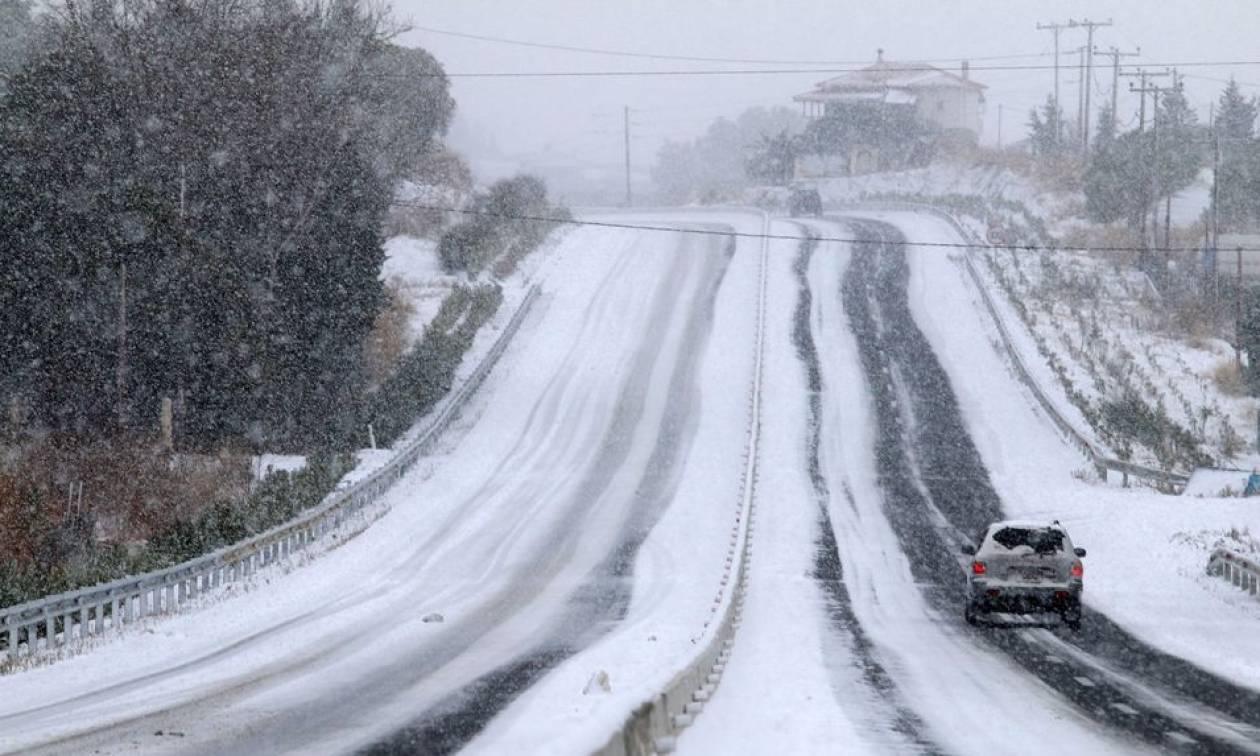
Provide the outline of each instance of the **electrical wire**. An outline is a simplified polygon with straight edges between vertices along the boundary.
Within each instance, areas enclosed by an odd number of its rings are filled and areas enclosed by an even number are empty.
[[[557,218],[539,215],[518,215],[395,200],[391,206],[490,218],[501,220],[544,222],[576,226],[689,234],[696,235],[758,239],[803,241],[808,240],[854,244],[867,243],[869,239],[839,237],[723,231],[683,226],[643,224]],[[1029,244],[976,245],[968,243],[934,242],[886,240],[882,243],[894,246],[911,246],[952,249],[974,249],[1037,251],[1134,252],[1202,252],[1198,247],[1164,247],[1147,249],[1125,246],[1063,247]],[[1260,248],[1241,247],[1241,251],[1260,252]]]
[[[490,71],[440,72],[408,74],[412,78],[430,77],[463,78],[584,78],[713,76],[775,76],[828,73],[832,74],[865,72],[870,67],[820,68],[683,68],[660,71]],[[1260,60],[1181,60],[1181,62],[1163,63],[1148,63],[1149,67],[1180,68],[1219,68],[1237,66],[1260,66]],[[1053,64],[1026,64],[1026,66],[970,66],[970,72],[991,71],[1026,72],[1033,71],[1053,71]],[[919,73],[941,72],[941,68],[913,62],[896,68],[897,73]],[[1062,71],[1084,68],[1079,62],[1057,66]]]
[[[835,60],[799,60],[711,57],[653,53],[572,46],[482,35],[424,26],[411,26],[412,30],[452,37],[531,48],[630,58],[695,62],[779,65],[860,65],[869,64],[869,60],[839,61]],[[1022,54],[965,58],[940,58],[922,62],[960,62],[970,60],[1009,60],[1048,57],[1053,53]]]

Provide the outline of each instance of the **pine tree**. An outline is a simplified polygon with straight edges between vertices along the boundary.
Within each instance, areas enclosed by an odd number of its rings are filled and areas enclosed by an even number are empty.
[[[1131,216],[1131,209],[1126,204],[1132,200],[1127,184],[1134,179],[1133,172],[1116,137],[1110,105],[1106,103],[1100,110],[1096,136],[1092,144],[1089,162],[1085,172],[1083,189],[1086,196],[1086,209],[1090,220],[1101,223],[1109,223]]]
[[[1189,104],[1182,89],[1178,86],[1164,92],[1160,99],[1154,116],[1156,132],[1152,134],[1155,144],[1159,174],[1158,190],[1160,198],[1176,193],[1193,182],[1205,161],[1205,143],[1199,136],[1196,114]]]
[[[1045,103],[1040,110],[1034,108],[1031,112],[1028,124],[1030,132],[1030,141],[1034,155],[1042,158],[1061,154],[1065,146],[1062,130],[1062,111],[1053,95],[1048,95]]]
[[[1255,184],[1260,177],[1255,175],[1258,149],[1254,133],[1257,114],[1257,102],[1244,97],[1238,84],[1232,78],[1220,98],[1215,123],[1216,138],[1219,145],[1220,155],[1217,180],[1218,216],[1221,227],[1227,229],[1241,229],[1259,215],[1260,205],[1254,194]]]

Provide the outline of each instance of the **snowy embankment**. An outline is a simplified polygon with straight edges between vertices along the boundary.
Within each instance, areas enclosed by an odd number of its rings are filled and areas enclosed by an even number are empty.
[[[1048,190],[1026,177],[999,166],[980,166],[943,160],[922,168],[835,178],[818,179],[814,181],[825,203],[836,204],[859,201],[865,196],[890,193],[930,196],[958,195],[1018,201],[1048,224],[1054,233],[1061,234],[1089,224],[1082,214],[1086,203],[1081,192]],[[1211,189],[1211,170],[1204,169],[1189,187],[1174,195],[1171,208],[1173,225],[1178,228],[1198,225],[1210,203]]]
[[[1174,310],[1164,305],[1152,283],[1119,252],[1094,253],[1065,249],[1048,252],[997,249],[976,263],[1011,326],[1029,365],[1049,384],[1064,385],[1051,394],[1058,407],[1080,430],[1115,457],[1185,473],[1205,464],[1248,470],[1260,465],[1260,449],[1256,447],[1257,401],[1245,393],[1233,365],[1233,348],[1223,340],[1202,335],[1209,327],[1191,305]],[[1031,179],[1005,169],[942,163],[920,169],[820,180],[819,189],[828,203],[844,203],[883,193],[930,203],[947,197],[976,198],[969,211],[1000,221],[1008,235],[1022,243],[1051,244],[1039,224],[1060,237],[1088,227],[1079,193],[1043,190]],[[1173,199],[1173,216],[1178,224],[1194,225],[1202,208],[1210,172]],[[1111,409],[1127,402],[1143,406],[1141,423],[1117,422]],[[985,220],[968,215],[959,219],[985,237]]]
[[[1240,631],[1260,623],[1260,603],[1205,573],[1207,558],[1216,535],[1238,528],[1260,529],[1260,519],[1252,502],[1217,498],[1190,499],[1161,495],[1146,489],[1119,489],[1082,482],[1075,474],[1086,462],[1060,435],[1012,373],[998,349],[996,332],[957,256],[961,253],[911,245],[909,252],[912,272],[910,293],[916,319],[948,374],[971,433],[1010,516],[1062,521],[1078,544],[1087,547],[1085,601],[1151,645],[1246,686],[1260,688],[1260,634]],[[913,213],[876,214],[901,228],[910,241],[956,240],[953,230],[940,219]]]
[[[738,498],[753,344],[756,257],[741,250],[726,262],[724,240],[657,232],[586,230],[567,234],[531,268],[546,292],[476,397],[439,445],[384,497],[382,518],[356,538],[291,574],[269,570],[233,601],[211,602],[75,659],[9,677],[0,707],[0,750],[46,743],[73,750],[162,750],[169,744],[153,732],[180,732],[180,747],[242,752],[264,750],[266,744],[333,751],[351,749],[414,725],[422,737],[452,737],[425,727],[454,713],[479,726],[501,706],[481,701],[476,681],[523,660],[544,662],[577,650],[501,716],[479,742],[488,750],[531,750],[543,745],[581,753],[597,745],[690,658],[712,619]],[[677,220],[760,228],[759,214]],[[631,572],[622,573],[613,555],[641,539]],[[585,685],[598,670],[609,675],[609,691]],[[485,329],[465,365],[472,364],[495,329]],[[515,309],[510,291],[501,314]]]
[[[1134,462],[1190,470],[1195,466],[1190,458],[1207,454],[1219,466],[1248,469],[1260,464],[1255,442],[1257,399],[1224,389],[1216,376],[1231,374],[1235,350],[1222,339],[1175,337],[1175,329],[1145,276],[1112,259],[1070,250],[1048,252],[996,249],[986,251],[974,260],[1006,322],[1016,334],[1024,361],[1039,372],[1039,383],[1053,390],[1058,406],[1079,420],[1075,426],[1118,451],[1118,439],[1100,439],[1080,413],[1080,402],[1091,407],[1096,416],[1102,406],[1129,396],[1141,397],[1153,415],[1183,428],[1186,442],[1161,448],[1127,441]],[[1068,402],[1063,386],[1066,382],[1078,396],[1076,402]],[[1051,370],[1044,352],[1052,354],[1057,367]],[[1014,308],[1017,301],[1024,309],[1023,315]]]

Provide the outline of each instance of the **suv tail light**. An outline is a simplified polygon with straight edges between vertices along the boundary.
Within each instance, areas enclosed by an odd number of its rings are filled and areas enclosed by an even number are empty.
[[[972,574],[977,575],[984,575],[986,572],[986,567],[983,561],[974,560],[971,566]]]
[[[1078,560],[1073,562],[1070,571],[1071,576],[1077,578],[1083,577],[1083,565],[1081,561]]]

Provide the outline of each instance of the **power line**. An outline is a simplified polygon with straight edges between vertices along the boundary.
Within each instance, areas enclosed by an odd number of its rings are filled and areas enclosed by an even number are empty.
[[[452,37],[531,48],[630,58],[696,62],[783,65],[864,65],[870,61],[808,60],[746,58],[707,57],[592,48],[497,37],[422,26],[412,26],[413,30]],[[964,60],[1008,60],[1046,57],[1046,53],[963,58],[939,58],[930,60],[938,62],[960,62]]]
[[[1188,74],[1184,74],[1183,77],[1188,78],[1227,84],[1231,82],[1231,79],[1227,79],[1198,75]],[[1260,87],[1260,83],[1234,80],[1239,86],[1256,87]]]
[[[576,226],[691,234],[696,235],[778,240],[800,241],[811,240],[852,244],[869,242],[869,239],[822,236],[805,236],[790,234],[757,233],[671,226],[557,218],[538,215],[517,215],[402,201],[393,201],[392,206],[506,220],[556,223]],[[958,249],[980,248],[994,250],[1049,251],[1122,252],[1143,252],[1143,248],[1120,246],[1077,247],[1058,247],[1030,244],[980,245],[966,243],[928,242],[901,240],[885,242],[894,246],[913,246]],[[1198,247],[1185,247],[1160,250],[1168,252],[1202,252]],[[1260,252],[1260,248],[1242,247],[1243,251]]]
[[[429,73],[408,74],[408,77],[489,78],[597,78],[632,77],[709,76],[832,74],[864,72],[869,66],[856,67],[755,69],[687,69],[612,71],[607,70],[563,71],[501,71]],[[1187,61],[1152,63],[1143,65],[1172,68],[1227,67],[1260,66],[1260,60],[1233,60],[1229,61]],[[971,66],[969,71],[1006,71],[1010,72],[1051,70],[1055,67],[1051,65],[1028,64],[1024,65],[1005,65]],[[898,67],[897,73],[942,71],[936,66],[916,63]],[[1085,64],[1065,64],[1058,67],[1065,70],[1087,68]]]

